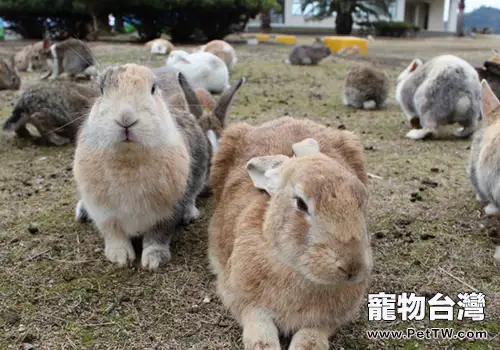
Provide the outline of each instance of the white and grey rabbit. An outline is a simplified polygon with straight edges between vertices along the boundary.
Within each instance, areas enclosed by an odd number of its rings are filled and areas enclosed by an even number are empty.
[[[477,122],[481,115],[480,106],[480,83],[477,71],[469,63],[458,57],[451,55],[442,55],[434,58],[424,63],[419,59],[414,59],[411,63],[399,76],[397,80],[396,98],[406,116],[410,122],[412,129],[405,136],[412,139],[421,139],[437,135],[437,128],[441,125],[458,123],[463,127],[456,131],[455,136],[463,138],[468,137],[476,131]]]
[[[344,105],[362,109],[371,109],[380,108],[384,106],[388,96],[389,88],[389,81],[386,74],[366,65],[360,65],[351,68],[347,73],[344,83]]]
[[[294,65],[317,65],[321,61],[332,54],[332,52],[328,46],[324,45],[322,41],[317,38],[315,42],[311,45],[296,45],[290,53],[288,59],[284,62]]]
[[[42,78],[44,79],[48,78],[52,80],[58,79],[61,74],[64,73],[68,75],[70,79],[74,79],[77,75],[82,74],[88,77],[93,77],[97,75],[96,62],[95,58],[89,46],[84,42],[77,39],[71,38],[60,42],[52,43],[48,40],[44,40],[43,53],[41,59],[46,61],[52,72]]]
[[[144,268],[155,269],[170,259],[170,242],[179,225],[190,222],[200,215],[195,203],[197,197],[204,187],[209,161],[209,143],[194,116],[189,113],[175,108],[170,108],[163,98],[156,77],[149,68],[133,64],[128,64],[107,69],[98,77],[102,95],[97,99],[79,133],[74,163],[74,174],[80,199],[76,209],[76,220],[92,220],[105,239],[105,255],[110,261],[123,266],[135,260],[136,254],[131,242],[132,237],[142,237],[142,250],[141,263]],[[176,78],[185,79],[180,72]]]

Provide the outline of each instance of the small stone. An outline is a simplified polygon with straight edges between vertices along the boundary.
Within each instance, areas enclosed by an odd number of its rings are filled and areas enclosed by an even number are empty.
[[[380,232],[377,232],[373,235],[378,239],[380,239],[384,237],[385,236],[384,233],[379,231]]]
[[[203,299],[203,303],[210,303],[211,301],[212,300],[208,297],[206,297]]]
[[[40,232],[39,228],[31,224],[30,224],[28,228],[28,232],[31,234],[36,234]]]
[[[344,124],[342,124],[337,127],[337,128],[341,130],[345,130],[346,128]]]
[[[44,178],[40,178],[39,181],[40,184],[42,184],[46,181],[45,180]]]
[[[415,202],[416,200],[415,196],[414,198],[413,196],[411,199],[410,197],[410,202]]]
[[[434,167],[430,169],[430,171],[436,173],[440,171],[440,169],[435,167]]]
[[[50,174],[49,177],[49,178],[53,178],[52,179],[57,177],[57,174],[53,173],[54,174]]]
[[[45,156],[41,157],[40,156],[39,160],[43,161],[47,159],[47,157]]]
[[[423,240],[426,240],[435,238],[435,236],[430,234],[423,234],[419,237]]]

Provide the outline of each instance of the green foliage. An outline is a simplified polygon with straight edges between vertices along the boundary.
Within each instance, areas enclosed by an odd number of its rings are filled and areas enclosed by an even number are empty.
[[[361,25],[365,24],[374,28],[376,36],[380,36],[401,37],[406,35],[410,33],[414,33],[420,31],[420,27],[411,23],[395,21],[376,21],[378,22],[366,23],[361,24]]]
[[[389,7],[396,0],[302,0],[302,11],[305,11],[305,15],[313,19],[321,20],[330,17],[336,12],[336,32],[339,34],[350,34],[352,30],[353,20],[353,15],[360,17],[365,17],[369,15],[374,16],[377,18],[381,15],[386,16],[390,16]]]

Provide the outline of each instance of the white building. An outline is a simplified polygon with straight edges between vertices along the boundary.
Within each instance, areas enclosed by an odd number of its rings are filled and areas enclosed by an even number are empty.
[[[458,0],[396,0],[390,10],[393,21],[402,21],[418,25],[423,30],[434,32],[455,32],[456,28],[458,5]],[[283,14],[272,14],[272,28],[289,28],[304,29],[308,28],[325,29],[333,29],[335,26],[335,13],[333,16],[320,21],[312,20],[308,20],[307,15],[310,9],[301,10],[301,0],[285,0]],[[260,21],[258,18],[248,23],[248,28],[260,28]]]

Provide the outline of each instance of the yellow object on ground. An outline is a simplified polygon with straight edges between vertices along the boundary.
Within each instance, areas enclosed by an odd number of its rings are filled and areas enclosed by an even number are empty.
[[[296,36],[288,35],[277,35],[275,41],[278,42],[288,44],[296,44],[297,40]]]
[[[330,36],[328,37],[324,37],[323,40],[324,44],[329,47],[332,51],[337,52],[345,48],[355,46],[359,47],[361,54],[366,55],[368,51],[367,44],[368,40],[356,37],[346,36]]]
[[[257,40],[262,41],[266,41],[270,40],[270,36],[266,34],[257,34],[256,37]]]

